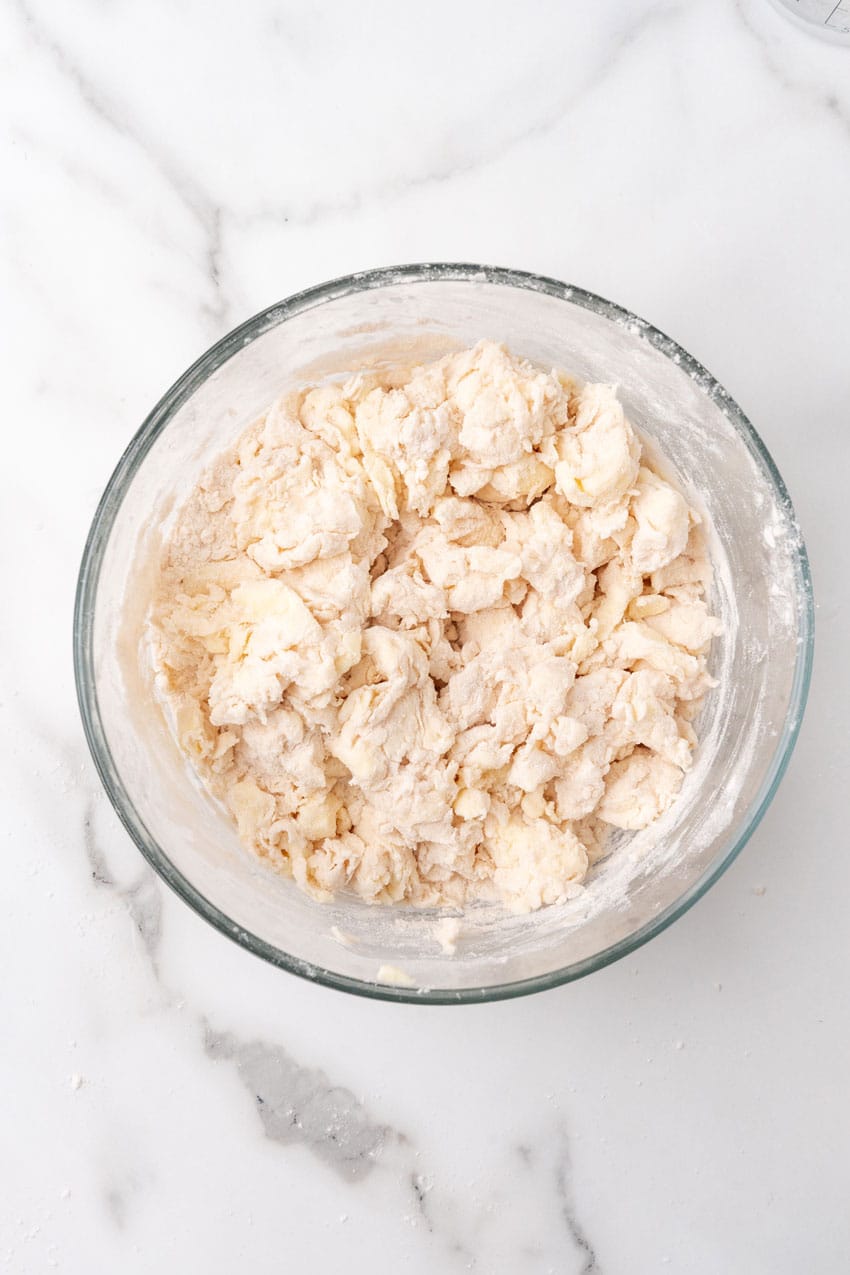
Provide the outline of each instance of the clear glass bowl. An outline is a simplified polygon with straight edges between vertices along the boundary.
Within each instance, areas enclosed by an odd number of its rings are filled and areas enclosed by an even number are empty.
[[[810,676],[813,640],[811,579],[805,550],[786,489],[767,451],[740,409],[708,373],[669,338],[613,303],[550,279],[503,269],[441,264],[384,269],[344,278],[298,294],[247,321],[204,354],[162,398],[131,442],[101,498],[86,545],[78,585],[74,637],[77,688],[85,730],[98,771],[117,813],[149,863],[188,904],[231,939],[286,970],[340,989],[385,999],[443,1003],[478,1001],[520,995],[576,979],[628,953],[670,924],[707,890],[747,842],[777,788],[798,732]],[[617,383],[631,421],[664,452],[683,486],[710,516],[716,577],[712,604],[726,625],[711,654],[719,684],[702,714],[697,762],[672,810],[650,830],[628,837],[594,871],[580,899],[527,916],[511,916],[492,906],[467,910],[453,955],[440,944],[435,912],[373,907],[348,898],[321,905],[242,851],[228,817],[195,780],[177,747],[153,690],[140,642],[160,545],[174,512],[210,459],[286,387],[388,360],[428,358],[489,337],[542,365],[563,367],[588,379]]]

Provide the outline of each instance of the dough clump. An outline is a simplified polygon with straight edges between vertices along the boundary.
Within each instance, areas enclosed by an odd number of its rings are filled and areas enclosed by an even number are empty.
[[[579,893],[589,866],[604,853],[608,830],[645,828],[674,802],[697,741],[691,723],[709,686],[706,655],[720,626],[705,605],[710,569],[696,513],[647,460],[612,386],[580,383],[560,371],[544,371],[491,342],[430,364],[301,390],[282,397],[206,473],[180,513],[165,552],[149,627],[158,687],[171,708],[179,743],[207,786],[231,810],[244,845],[319,898],[344,890],[370,901],[452,906],[487,898],[520,912],[563,901]]]

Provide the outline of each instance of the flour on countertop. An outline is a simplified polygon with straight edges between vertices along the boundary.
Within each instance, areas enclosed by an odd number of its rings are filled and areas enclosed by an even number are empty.
[[[644,829],[674,802],[696,743],[692,722],[710,685],[705,657],[720,627],[705,605],[710,569],[697,514],[647,458],[612,388],[541,370],[486,341],[474,348],[391,376],[363,373],[342,384],[307,388],[280,398],[207,472],[181,512],[166,550],[149,626],[158,686],[171,707],[180,744],[212,792],[230,809],[245,845],[319,898],[346,889],[369,901],[441,905],[491,898],[522,912],[580,894],[588,867],[605,853],[607,828]]]

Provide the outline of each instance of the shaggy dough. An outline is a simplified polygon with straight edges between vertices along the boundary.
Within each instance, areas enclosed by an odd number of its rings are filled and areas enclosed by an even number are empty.
[[[606,830],[644,828],[674,801],[696,742],[691,724],[707,687],[706,654],[719,625],[705,607],[709,568],[696,516],[681,494],[649,465],[611,385],[580,385],[564,373],[543,371],[490,342],[384,379],[370,373],[289,394],[273,405],[206,474],[180,514],[166,552],[149,626],[158,685],[172,708],[180,744],[210,789],[228,805],[244,844],[320,898],[346,888],[369,901],[456,904],[488,897],[519,911],[559,902],[578,893],[589,866],[604,851]]]

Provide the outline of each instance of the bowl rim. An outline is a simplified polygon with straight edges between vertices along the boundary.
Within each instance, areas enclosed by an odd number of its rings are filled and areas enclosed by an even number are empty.
[[[703,365],[663,332],[623,307],[582,288],[549,277],[509,268],[465,263],[420,263],[382,267],[343,276],[298,292],[252,316],[219,339],[178,378],[147,415],[118,462],[99,501],[84,547],[76,590],[73,625],[73,650],[76,691],[86,740],[101,781],[117,815],[145,859],[164,882],[198,915],[234,942],[273,965],[312,982],[372,999],[419,1004],[481,1003],[518,997],[574,981],[635,951],[682,916],[714,884],[746,845],[768,808],[786,769],[799,733],[811,679],[814,643],[814,607],[811,571],[806,548],[790,496],[773,459],[743,410]],[[112,526],[134,475],[169,420],[207,378],[244,347],[289,318],[336,299],[393,285],[444,281],[493,284],[537,292],[572,303],[626,327],[681,366],[723,412],[774,486],[777,502],[795,532],[794,568],[798,602],[797,656],[785,720],[761,784],[728,847],[680,897],[636,931],[590,957],[545,974],[492,986],[455,989],[388,985],[339,974],[286,953],[228,917],[179,871],[146,828],[125,788],[106,739],[97,696],[92,642],[98,582]]]

